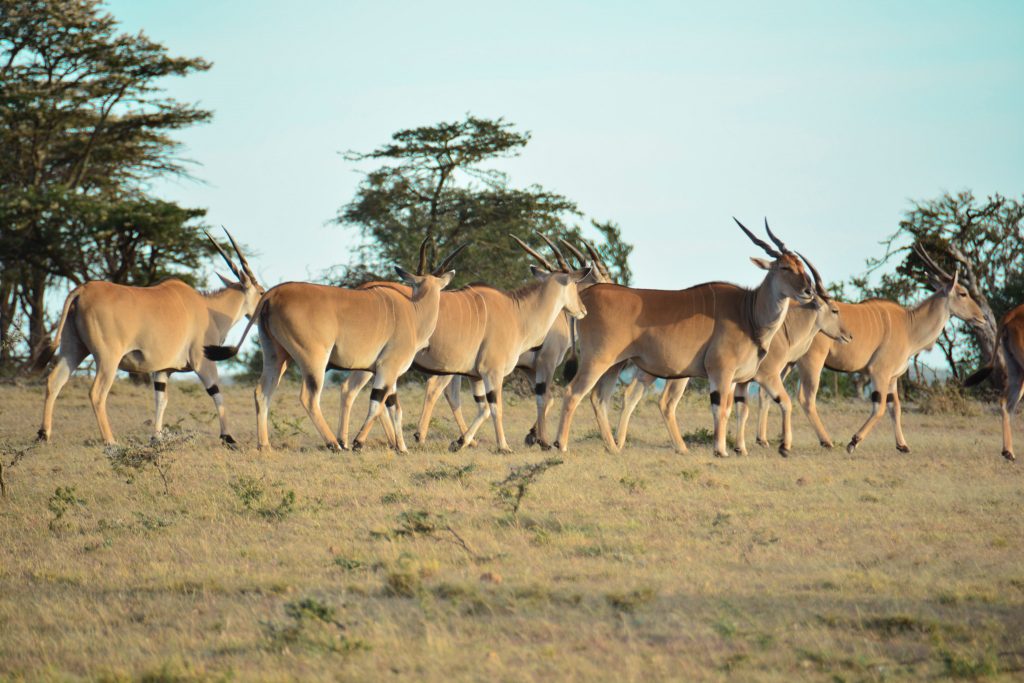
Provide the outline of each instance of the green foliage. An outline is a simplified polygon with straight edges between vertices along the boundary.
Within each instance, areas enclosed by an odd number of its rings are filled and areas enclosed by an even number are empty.
[[[245,476],[241,476],[232,480],[229,485],[245,510],[256,514],[269,521],[281,521],[295,510],[296,495],[294,491],[290,489],[284,490],[277,502],[267,502],[267,493],[262,479]],[[276,484],[274,488],[281,488],[281,484]]]
[[[421,473],[414,475],[414,479],[422,482],[432,480],[457,480],[462,486],[466,486],[466,477],[475,470],[476,464],[472,463],[462,466],[441,462],[436,466],[432,467]]]
[[[540,462],[511,467],[508,475],[504,480],[492,483],[499,503],[507,507],[513,516],[517,515],[523,500],[530,488],[545,472],[554,467],[563,464],[563,460],[559,458],[548,458]]]
[[[336,609],[316,598],[308,597],[285,604],[284,611],[288,621],[282,622],[263,621],[261,624],[271,649],[281,651],[297,648],[337,653],[348,653],[371,649],[365,641],[347,636],[347,626],[339,620]]]
[[[64,523],[66,514],[73,509],[86,505],[85,500],[77,496],[74,485],[66,487],[57,487],[53,495],[48,499],[47,507],[54,517],[47,523],[51,531],[56,531]]]
[[[898,229],[884,241],[885,252],[881,257],[868,259],[868,273],[851,279],[850,284],[863,298],[880,297],[907,304],[918,298],[921,291],[931,291],[933,278],[925,262],[910,249],[915,243],[923,246],[946,272],[952,274],[958,265],[961,269],[960,280],[985,313],[989,323],[981,327],[968,327],[965,323],[957,322],[947,327],[937,342],[954,376],[959,377],[962,371],[990,358],[994,343],[997,319],[1019,302],[1024,292],[1024,198],[1017,200],[995,194],[982,201],[968,190],[956,194],[946,193],[938,198],[916,202],[900,222]],[[894,262],[895,270],[884,273],[873,283],[870,274]],[[839,290],[840,295],[849,296],[845,291]]]
[[[157,84],[161,79],[205,71],[211,64],[201,59],[170,56],[165,47],[142,34],[120,34],[116,20],[95,0],[6,0],[0,4],[0,149],[0,305],[0,335],[5,341],[15,336],[14,320],[23,312],[29,349],[36,358],[45,351],[47,291],[57,284],[77,284],[92,278],[145,285],[172,274],[189,279],[202,258],[213,253],[194,221],[205,213],[149,196],[148,182],[160,175],[187,175],[186,165],[176,155],[181,149],[170,133],[210,120],[211,112],[166,97]],[[0,349],[0,365],[13,363],[15,351],[7,345]]]
[[[193,444],[197,435],[191,432],[178,432],[169,434],[146,443],[131,439],[124,445],[111,445],[106,447],[104,452],[114,472],[120,476],[124,476],[127,484],[133,483],[137,475],[147,467],[152,467],[159,475],[163,484],[165,495],[169,493],[169,469],[172,463],[166,456],[167,451],[179,447]]]
[[[366,241],[352,262],[334,268],[327,277],[338,284],[352,285],[373,279],[392,279],[391,264],[415,267],[420,244],[425,237],[433,239],[434,263],[464,241],[472,241],[471,248],[461,254],[453,265],[458,272],[457,285],[480,280],[506,289],[517,286],[528,276],[531,259],[508,239],[509,232],[528,240],[533,232],[580,241],[580,229],[567,223],[581,215],[575,201],[537,186],[511,188],[507,174],[483,164],[492,160],[518,156],[531,137],[528,132],[519,132],[505,119],[488,119],[467,115],[466,119],[394,132],[390,142],[368,153],[348,152],[345,159],[356,162],[383,162],[383,166],[367,172],[353,199],[339,210],[335,223],[357,229]],[[606,242],[596,247],[607,257],[612,271],[627,281],[631,276],[627,261],[632,246],[623,243],[616,223],[593,223]]]

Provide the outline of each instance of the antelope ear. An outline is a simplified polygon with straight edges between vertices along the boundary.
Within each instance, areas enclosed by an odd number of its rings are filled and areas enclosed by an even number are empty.
[[[532,263],[530,266],[531,273],[538,279],[542,280],[550,276],[551,274],[550,272]]]
[[[444,289],[450,284],[456,273],[456,270],[451,270],[439,276],[441,283],[440,289]]]
[[[410,285],[416,285],[422,279],[395,265],[394,269],[400,279]]]
[[[229,286],[235,284],[235,281],[230,280],[220,273],[215,271],[216,276],[218,277],[225,286]]]
[[[577,283],[582,283],[585,281],[588,283],[593,283],[597,281],[594,275],[594,266],[590,266],[585,268],[574,271],[571,279]]]
[[[756,257],[751,257],[750,259],[753,264],[764,270],[770,270],[771,268],[772,262],[762,258]]]

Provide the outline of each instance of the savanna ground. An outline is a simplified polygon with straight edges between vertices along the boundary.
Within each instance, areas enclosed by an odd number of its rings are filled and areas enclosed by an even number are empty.
[[[535,410],[531,398],[510,398],[505,420],[517,453],[497,456],[490,427],[475,450],[448,453],[452,424],[441,401],[431,442],[399,457],[382,447],[379,427],[367,448],[357,454],[325,452],[297,400],[297,386],[283,386],[274,402],[273,453],[254,450],[251,389],[240,385],[225,390],[239,451],[219,446],[211,402],[196,382],[171,383],[167,416],[173,431],[162,449],[139,447],[104,454],[87,396],[87,378],[75,378],[57,404],[53,443],[26,451],[38,426],[43,391],[39,385],[0,386],[0,427],[8,495],[0,501],[0,679],[147,679],[151,680],[336,678],[346,680],[898,680],[958,677],[1010,680],[1024,675],[1024,474],[1000,457],[998,417],[980,403],[963,414],[925,414],[909,406],[904,418],[913,453],[897,454],[887,418],[854,455],[822,451],[802,415],[796,415],[796,454],[787,460],[754,445],[750,457],[717,459],[700,443],[684,456],[670,450],[655,404],[645,400],[635,417],[631,446],[616,456],[602,449],[588,405],[579,412],[565,461],[534,477],[516,514],[491,484],[505,479],[511,467],[554,456],[520,445]],[[151,389],[118,381],[109,400],[113,428],[123,444],[148,444]],[[866,415],[866,403],[823,404],[823,415],[838,442],[845,442]],[[711,426],[705,395],[681,405],[684,432]],[[404,393],[409,440],[421,393],[411,388]],[[331,424],[336,420],[338,397],[332,390],[323,401]]]

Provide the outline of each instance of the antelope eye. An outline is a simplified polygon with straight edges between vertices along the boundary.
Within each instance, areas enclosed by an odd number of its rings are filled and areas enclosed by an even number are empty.
[[[965,292],[960,292],[959,295],[960,297],[965,298],[969,295]]]

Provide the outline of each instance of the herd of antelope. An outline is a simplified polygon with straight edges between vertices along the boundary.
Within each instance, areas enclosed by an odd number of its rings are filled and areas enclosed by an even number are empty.
[[[822,369],[866,374],[872,383],[871,414],[846,447],[852,453],[889,409],[898,451],[910,451],[903,433],[898,383],[914,355],[933,346],[952,315],[967,322],[982,322],[984,314],[954,273],[947,274],[919,247],[917,253],[932,272],[934,293],[911,309],[880,298],[852,304],[832,301],[811,261],[790,249],[764,224],[771,246],[736,220],[740,228],[769,257],[750,260],[767,274],[757,288],[749,289],[724,282],[711,282],[676,291],[632,288],[615,284],[595,248],[584,242],[586,253],[561,239],[574,264],[553,241],[542,235],[555,259],[553,263],[515,236],[511,238],[539,264],[532,266],[533,280],[510,292],[479,283],[447,292],[460,246],[433,268],[428,267],[428,240],[421,245],[416,273],[395,267],[401,282],[373,281],[352,289],[289,281],[264,291],[231,234],[227,233],[238,263],[208,235],[236,279],[222,278],[224,289],[204,294],[173,278],[145,289],[95,281],[79,286],[66,299],[53,345],[58,352],[47,381],[40,440],[50,440],[55,399],[74,370],[90,354],[97,365],[90,398],[104,443],[114,443],[105,404],[118,369],[151,375],[155,399],[154,437],[161,436],[169,373],[192,371],[199,376],[218,411],[221,440],[234,445],[218,384],[217,362],[233,357],[255,324],[263,357],[263,373],[255,389],[258,447],[269,448],[268,405],[290,362],[301,371],[300,401],[329,449],[360,449],[378,418],[391,448],[406,452],[397,380],[412,367],[430,375],[415,440],[426,441],[433,407],[444,393],[462,435],[450,445],[452,451],[470,447],[488,416],[492,419],[498,451],[510,452],[503,426],[502,382],[518,367],[533,375],[538,415],[525,443],[567,451],[573,415],[589,392],[602,439],[612,452],[624,447],[631,413],[655,378],[666,379],[659,407],[676,451],[686,452],[675,411],[690,378],[707,378],[714,429],[714,455],[727,456],[726,427],[734,403],[737,410],[736,454],[746,454],[747,387],[754,381],[762,388],[756,442],[767,446],[767,396],[782,410],[781,455],[792,450],[792,404],[782,381],[795,364],[800,378],[798,399],[824,448],[834,445],[814,403]],[[1008,382],[1002,401],[1004,456],[1013,461],[1009,418],[1024,393],[1024,306],[1020,306],[1003,318],[995,360],[1006,367]],[[337,432],[332,431],[319,407],[327,369],[350,371],[341,386],[341,414]],[[555,370],[568,356],[566,389],[556,438],[549,442],[546,425]],[[607,407],[625,367],[636,368],[615,435],[611,429]],[[349,416],[359,390],[372,381],[368,413],[355,437],[349,442]],[[461,378],[469,378],[477,411],[468,425],[461,412]],[[229,330],[245,316],[249,319],[238,345],[224,346]],[[992,370],[990,365],[971,376],[969,383],[979,382]]]

